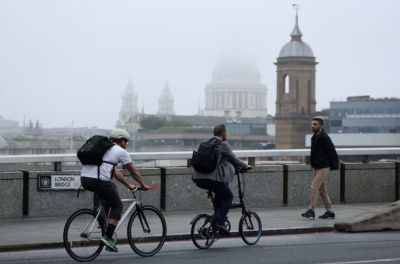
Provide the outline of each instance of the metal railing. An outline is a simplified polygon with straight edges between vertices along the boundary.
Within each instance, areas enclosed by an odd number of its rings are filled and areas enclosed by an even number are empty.
[[[57,162],[61,163],[66,162],[78,162],[77,154],[43,154],[39,155],[6,155],[0,156],[0,163],[52,163]],[[239,157],[251,159],[252,158],[286,157],[308,157],[310,154],[310,149],[275,149],[271,150],[237,150],[233,152]],[[192,156],[192,151],[178,151],[176,152],[131,152],[129,156],[135,161],[173,160],[190,160]],[[400,155],[400,147],[395,147],[391,148],[337,148],[338,156],[361,156],[384,155]]]

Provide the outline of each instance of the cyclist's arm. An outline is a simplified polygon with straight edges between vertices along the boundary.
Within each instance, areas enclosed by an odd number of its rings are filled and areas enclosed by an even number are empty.
[[[238,158],[233,152],[228,142],[224,141],[220,146],[219,150],[220,150],[222,155],[228,159],[237,169],[247,168],[248,166],[245,162]]]
[[[133,164],[133,162],[131,162],[124,165],[124,166],[130,173],[136,181],[140,184],[142,188],[146,190],[153,189],[156,187],[155,183],[151,184],[152,185],[147,185],[144,180],[139,171]]]
[[[120,170],[116,169],[114,171],[114,175],[115,179],[116,179],[121,183],[127,187],[127,188],[132,189],[136,188],[137,187],[133,184],[130,184],[125,178]]]

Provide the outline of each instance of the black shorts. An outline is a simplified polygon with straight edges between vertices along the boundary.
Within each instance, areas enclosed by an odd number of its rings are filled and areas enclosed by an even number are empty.
[[[120,220],[122,213],[123,206],[115,183],[108,181],[104,181],[94,178],[85,177],[81,177],[81,184],[84,189],[97,193],[103,198],[105,202],[104,206],[107,213],[110,209],[109,218],[112,219]]]

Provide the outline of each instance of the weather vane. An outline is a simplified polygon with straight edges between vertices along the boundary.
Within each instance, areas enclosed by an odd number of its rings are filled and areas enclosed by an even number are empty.
[[[296,11],[296,16],[298,12],[298,11],[300,8],[301,7],[297,4],[292,4],[293,7]]]

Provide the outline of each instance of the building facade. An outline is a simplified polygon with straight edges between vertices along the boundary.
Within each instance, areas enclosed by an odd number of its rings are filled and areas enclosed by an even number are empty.
[[[276,64],[277,70],[277,88],[276,111],[276,139],[275,143],[277,148],[304,148],[305,144],[305,136],[310,130],[310,121],[316,111],[316,89],[315,78],[316,64],[315,57],[312,50],[309,45],[302,41],[302,35],[298,23],[298,15],[296,11],[295,25],[291,35],[291,41],[281,48]]]
[[[274,137],[267,134],[267,122],[265,118],[243,118],[240,123],[235,123],[231,122],[224,117],[212,116],[192,116],[174,115],[169,118],[168,122],[180,125],[174,126],[167,125],[158,129],[148,130],[139,130],[135,135],[135,151],[149,152],[154,151],[191,151],[197,149],[200,143],[212,137],[214,126],[223,123],[225,124],[229,134],[229,143],[235,149],[262,149],[273,148]]]
[[[329,116],[329,131],[332,133],[400,133],[400,98],[385,98],[375,99],[368,96],[354,96],[352,97],[348,97],[346,101],[338,101],[330,103]]]
[[[261,84],[259,70],[256,62],[247,56],[241,56],[237,54],[224,54],[218,60],[212,74],[212,79],[211,83],[207,84],[205,88],[205,104],[204,115],[213,116],[224,116],[233,119],[244,117],[252,118],[255,117],[267,117],[267,102],[266,104],[267,89],[265,85]]]

